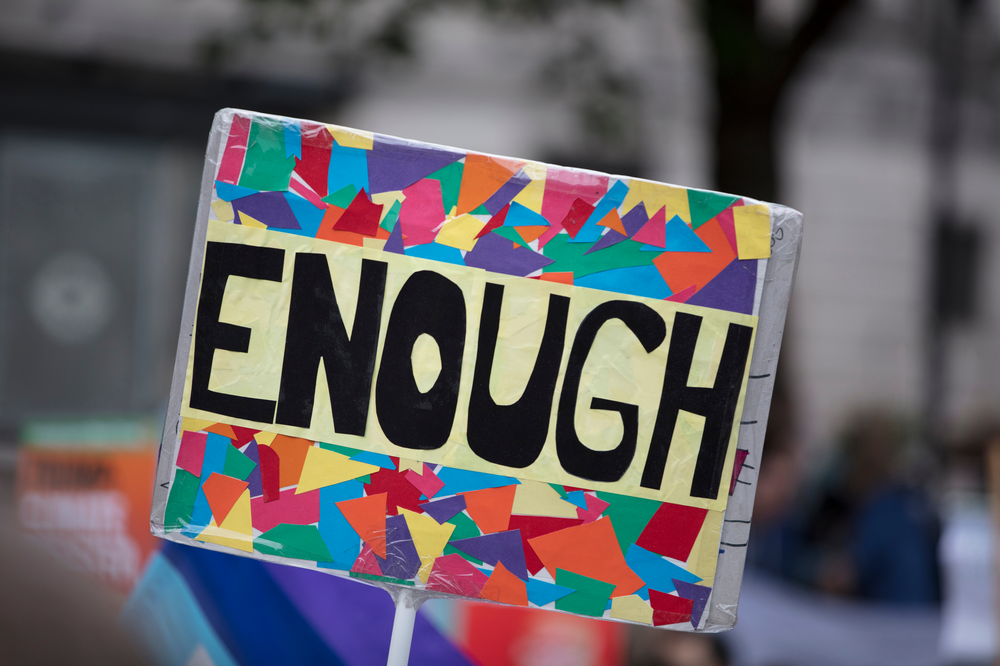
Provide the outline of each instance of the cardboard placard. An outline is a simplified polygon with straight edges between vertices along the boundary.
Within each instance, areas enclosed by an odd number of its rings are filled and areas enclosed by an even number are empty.
[[[733,196],[450,149],[304,121],[224,109],[217,115],[209,147],[169,413],[159,459],[152,525],[158,536],[390,585],[678,629],[718,630],[733,625],[753,490],[751,474],[759,454],[801,228],[801,215],[787,208]],[[731,523],[744,533],[727,541]]]

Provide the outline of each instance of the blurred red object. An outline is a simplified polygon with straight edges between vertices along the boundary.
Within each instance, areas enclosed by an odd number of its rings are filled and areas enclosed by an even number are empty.
[[[463,603],[462,608],[463,624],[460,639],[466,652],[483,666],[616,666],[624,663],[625,633],[624,625],[561,613],[508,607],[482,603]]]

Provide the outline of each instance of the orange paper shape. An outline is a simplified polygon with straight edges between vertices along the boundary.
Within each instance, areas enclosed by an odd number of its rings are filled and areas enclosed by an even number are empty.
[[[711,252],[665,252],[654,258],[653,262],[670,288],[675,293],[693,285],[700,290],[736,258],[736,254],[733,250],[717,219],[713,218],[693,232],[710,248]]]
[[[613,208],[596,224],[599,226],[603,226],[615,230],[624,236],[628,236],[617,210]]]
[[[387,558],[386,551],[386,504],[387,492],[374,495],[335,503],[347,521],[364,542],[370,546],[373,552],[383,559]]]
[[[616,585],[612,597],[632,594],[646,583],[626,565],[610,517],[605,517],[591,523],[565,529],[528,540],[530,545],[550,574],[555,575],[557,569],[562,569]]]
[[[565,284],[572,285],[574,274],[573,272],[552,272],[548,273],[543,273],[539,278],[540,280]]]
[[[279,482],[281,488],[297,485],[299,480],[308,450],[313,445],[313,441],[279,434],[272,441],[271,447],[278,455],[280,459]]]
[[[237,439],[237,436],[232,426],[222,423],[217,423],[203,429],[204,431],[220,435],[233,440]]]
[[[214,472],[201,486],[217,524],[221,525],[240,496],[248,486],[248,482]]]
[[[523,166],[523,162],[469,153],[466,158],[462,176],[461,187],[457,204],[457,216],[475,210],[499,189]]]
[[[480,598],[512,605],[528,606],[528,600],[526,590],[526,583],[505,568],[502,562],[498,562],[485,586],[481,589]]]
[[[549,229],[549,225],[538,225],[536,226],[528,226],[514,227],[519,236],[521,236],[527,244],[537,239]]]
[[[492,488],[464,493],[467,511],[480,529],[486,534],[507,531],[517,486],[512,485],[498,488]]]

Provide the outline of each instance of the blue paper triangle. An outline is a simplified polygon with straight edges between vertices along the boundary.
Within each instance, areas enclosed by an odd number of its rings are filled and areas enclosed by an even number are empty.
[[[527,582],[527,594],[529,601],[539,607],[544,606],[575,592],[573,589],[532,578],[529,578]]]
[[[217,196],[224,201],[230,202],[236,199],[259,193],[257,190],[252,189],[219,181],[215,181],[215,187]]]
[[[586,511],[587,507],[586,499],[584,491],[572,491],[567,493],[566,500]]]
[[[665,232],[665,248],[660,251],[677,252],[699,252],[710,253],[710,249],[680,217],[675,215],[667,222]]]
[[[541,215],[522,205],[516,202],[512,202],[505,218],[503,226],[508,227],[531,226],[549,226],[548,220]]]

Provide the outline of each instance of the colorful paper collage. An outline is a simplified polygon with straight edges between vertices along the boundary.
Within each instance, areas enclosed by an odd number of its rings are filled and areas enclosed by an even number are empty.
[[[426,465],[418,475],[409,462],[390,457],[382,467],[359,462],[368,452],[303,441],[304,454],[288,445],[275,452],[279,476],[284,468],[291,468],[277,497],[266,498],[260,488],[255,495],[241,477],[252,472],[226,465],[231,456],[246,459],[247,450],[272,451],[282,442],[263,433],[243,444],[225,423],[207,424],[187,421],[180,435],[178,458],[183,460],[188,446],[204,445],[200,477],[178,466],[170,491],[164,521],[165,532],[243,551],[308,561],[318,567],[359,578],[529,607],[548,607],[591,616],[634,621],[640,616],[655,624],[658,618],[699,625],[690,607],[681,621],[676,609],[699,599],[703,610],[712,583],[691,571],[705,572],[696,551],[711,553],[718,546],[719,532],[705,522],[706,510],[613,494]]]
[[[171,540],[197,541],[356,578],[520,606],[545,608],[627,622],[692,629],[703,626],[715,576],[723,512],[567,485],[484,473],[233,425],[222,416],[213,421],[184,418],[176,442],[162,529]],[[444,148],[327,125],[238,112],[231,114],[218,157],[208,220],[312,238],[444,264],[756,316],[770,245],[769,206],[733,196]]]

